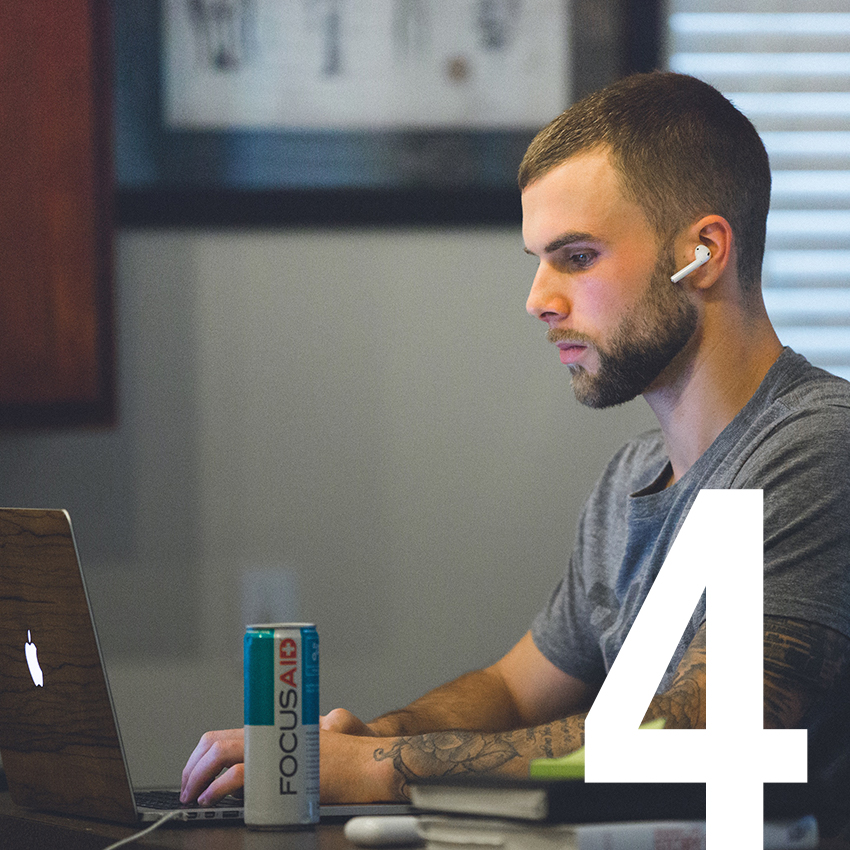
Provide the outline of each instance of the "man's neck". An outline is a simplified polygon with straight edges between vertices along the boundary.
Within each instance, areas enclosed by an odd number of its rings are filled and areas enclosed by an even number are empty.
[[[659,386],[651,388],[643,395],[660,422],[673,472],[668,486],[678,481],[706,450],[749,401],[782,351],[782,346],[766,317],[763,321],[754,322],[740,328],[726,327],[722,336],[704,336],[697,340],[672,363]]]

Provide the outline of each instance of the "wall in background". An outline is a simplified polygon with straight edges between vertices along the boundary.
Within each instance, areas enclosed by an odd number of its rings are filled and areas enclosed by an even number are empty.
[[[241,637],[245,618],[260,610],[265,617],[315,620],[322,640],[322,711],[342,704],[367,718],[403,703],[448,678],[497,659],[527,628],[564,568],[580,506],[605,461],[623,440],[654,422],[642,400],[608,412],[589,411],[577,405],[542,325],[523,312],[536,261],[523,253],[519,229],[450,230],[124,231],[118,235],[116,262],[120,400],[118,428],[101,432],[0,433],[0,500],[8,505],[65,507],[71,510],[134,777],[140,784],[173,781],[202,730],[241,724]]]

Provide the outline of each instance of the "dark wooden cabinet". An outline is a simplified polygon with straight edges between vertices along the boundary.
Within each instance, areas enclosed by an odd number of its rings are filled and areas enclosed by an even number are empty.
[[[0,271],[0,426],[110,424],[115,417],[112,315],[112,268],[110,54],[109,0],[38,0],[32,3],[0,3]]]

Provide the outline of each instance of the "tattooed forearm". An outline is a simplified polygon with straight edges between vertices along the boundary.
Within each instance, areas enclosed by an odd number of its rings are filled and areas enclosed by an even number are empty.
[[[396,739],[391,748],[374,750],[375,761],[391,760],[400,782],[400,792],[403,797],[408,798],[408,784],[414,779],[424,777],[442,777],[466,773],[485,773],[495,771],[520,755],[510,740],[510,733],[478,733],[459,730]]]
[[[563,756],[583,746],[586,713],[573,715],[532,728],[501,732],[486,732],[459,730],[398,737],[390,744],[373,751],[375,761],[392,763],[396,779],[398,797],[407,798],[410,783],[421,777],[438,777],[475,773],[496,773],[507,775],[527,776],[529,762],[534,758]],[[653,699],[647,718],[666,717],[668,728],[697,728],[705,726],[706,633],[704,623],[692,641],[677,669],[673,684],[669,690]]]
[[[704,622],[691,642],[677,669],[673,684],[665,693],[657,695],[651,702],[645,720],[662,717],[666,719],[666,728],[706,728],[706,626]]]
[[[850,659],[850,641],[843,635],[829,628],[802,621],[766,616],[764,635],[764,728],[787,728],[799,725],[846,673]]]
[[[535,758],[565,755],[583,745],[585,715],[578,715],[534,728],[507,732],[477,732],[458,730],[397,738],[390,747],[376,749],[373,754],[375,761],[391,760],[396,774],[399,796],[409,799],[409,783],[423,777],[440,777],[464,774],[498,774],[528,776],[528,763]]]
[[[554,758],[554,752],[552,744],[552,729],[550,725],[546,725],[542,730],[543,739],[542,744],[545,757],[550,758]]]
[[[584,730],[586,713],[584,713],[525,730],[525,740],[528,744],[531,757],[542,757],[551,758],[561,756],[579,749],[584,743]]]
[[[562,756],[584,745],[584,726],[586,714],[577,714],[532,728],[501,732],[484,732],[459,730],[398,737],[372,753],[375,762],[390,762],[393,768],[398,797],[409,798],[409,785],[418,778],[491,773],[528,776],[528,764],[533,758]],[[827,695],[850,674],[850,639],[828,628],[800,621],[766,617],[764,635],[764,726],[770,728],[806,725],[818,712]],[[668,728],[705,728],[706,722],[706,627],[704,622],[681,659],[670,689],[652,699],[646,719],[665,717]]]
[[[584,745],[586,712],[550,724],[552,728],[553,749],[552,756],[557,757],[565,755],[578,749]]]

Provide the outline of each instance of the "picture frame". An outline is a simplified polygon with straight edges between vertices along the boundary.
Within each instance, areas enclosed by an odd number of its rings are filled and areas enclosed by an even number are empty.
[[[217,121],[214,114],[206,126],[177,126],[166,117],[170,107],[166,24],[176,3],[196,7],[202,0],[116,0],[113,7],[115,212],[118,226],[241,226],[515,224],[520,221],[520,203],[515,170],[533,134],[594,79],[618,74],[616,63],[634,53],[635,28],[628,24],[629,10],[636,0],[623,0],[602,12],[587,0],[555,0],[565,34],[583,25],[582,15],[596,16],[577,50],[565,44],[558,106],[525,127],[505,120],[498,126],[446,124],[394,126],[378,121],[375,126],[285,126]],[[171,51],[192,51],[193,45],[171,37]],[[579,67],[575,60],[592,48],[593,62]],[[641,4],[641,38],[646,42],[646,4]],[[406,0],[357,0],[366,7]],[[513,5],[553,0],[490,0]],[[312,0],[314,6],[333,4],[331,0]],[[241,0],[248,6],[261,0]],[[465,0],[485,5],[488,0]]]

